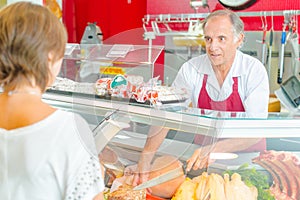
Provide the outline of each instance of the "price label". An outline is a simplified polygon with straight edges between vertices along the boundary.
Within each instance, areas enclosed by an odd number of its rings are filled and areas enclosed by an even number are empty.
[[[124,69],[120,67],[113,67],[109,66],[111,67],[104,66],[106,67],[102,66],[100,68],[100,72],[101,74],[112,75],[117,75],[119,74],[124,75],[125,73]]]

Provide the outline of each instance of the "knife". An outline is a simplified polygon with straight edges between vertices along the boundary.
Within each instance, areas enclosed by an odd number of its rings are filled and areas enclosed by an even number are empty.
[[[133,188],[133,190],[140,190],[158,185],[176,178],[187,174],[186,167],[187,167],[187,163],[185,161],[184,164],[182,166],[165,173],[143,183]]]

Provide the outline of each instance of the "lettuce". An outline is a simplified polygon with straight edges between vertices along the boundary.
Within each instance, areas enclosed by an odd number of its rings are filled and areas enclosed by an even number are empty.
[[[227,173],[231,176],[234,173],[238,173],[247,186],[254,186],[257,188],[258,192],[258,200],[275,200],[275,199],[270,192],[269,187],[270,189],[270,185],[268,180],[268,176],[258,171],[254,168],[249,168],[249,164],[247,163],[246,163],[242,165],[236,170],[227,170],[223,172],[223,176],[226,172]]]

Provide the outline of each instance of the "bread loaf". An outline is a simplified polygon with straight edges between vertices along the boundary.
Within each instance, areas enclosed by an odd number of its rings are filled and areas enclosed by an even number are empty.
[[[122,185],[116,190],[115,191],[108,194],[108,200],[146,200],[146,190],[133,190],[133,187],[129,185],[123,184],[125,185]]]

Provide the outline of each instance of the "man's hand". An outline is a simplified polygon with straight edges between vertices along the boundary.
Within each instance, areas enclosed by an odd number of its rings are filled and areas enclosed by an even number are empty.
[[[131,184],[132,186],[136,186],[144,182],[148,181],[149,177],[149,169],[148,169],[144,171],[143,170],[145,166],[143,165],[133,165],[125,168],[124,173],[125,176],[133,176],[132,182]],[[152,192],[150,188],[147,188],[147,190],[150,194]]]
[[[135,173],[134,175],[133,182],[133,186],[135,186],[147,181],[149,177],[149,173],[147,172],[141,173],[141,172],[139,173]]]
[[[209,158],[210,153],[212,153],[208,150],[211,148],[207,147],[202,147],[194,151],[193,155],[187,161],[187,166],[186,170],[189,171],[192,169],[195,170],[206,168],[208,168],[208,165],[213,162],[215,161]]]
[[[136,186],[142,183],[147,181],[149,176],[149,172],[150,166],[146,166],[141,164],[137,165],[134,165],[126,167],[124,171],[124,175],[127,176],[133,175],[133,179],[132,184],[134,186]]]

